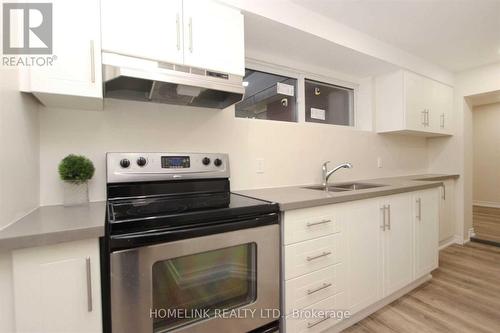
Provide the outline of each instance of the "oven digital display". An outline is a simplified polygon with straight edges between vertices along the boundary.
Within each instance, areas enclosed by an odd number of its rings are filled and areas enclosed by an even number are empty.
[[[190,166],[190,157],[188,156],[162,156],[161,158],[161,162],[162,168],[189,168]]]

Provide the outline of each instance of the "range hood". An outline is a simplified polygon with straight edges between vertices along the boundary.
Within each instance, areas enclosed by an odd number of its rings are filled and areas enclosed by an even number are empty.
[[[242,84],[242,77],[229,74],[216,72],[203,69],[183,66],[103,52],[103,63],[104,97],[110,98],[190,106],[223,109],[242,100],[245,90]]]

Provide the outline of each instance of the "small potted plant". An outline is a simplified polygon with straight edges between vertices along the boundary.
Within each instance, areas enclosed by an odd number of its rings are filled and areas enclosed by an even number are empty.
[[[61,161],[58,168],[59,174],[64,183],[64,205],[66,206],[81,205],[89,203],[88,188],[88,181],[93,177],[95,170],[93,163],[87,157],[70,154]]]

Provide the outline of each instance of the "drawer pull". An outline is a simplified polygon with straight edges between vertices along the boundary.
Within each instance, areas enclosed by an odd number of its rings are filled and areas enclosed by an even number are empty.
[[[330,223],[333,221],[329,219],[328,220],[324,220],[317,222],[311,222],[307,223],[307,227],[311,227],[313,226],[325,224]]]
[[[325,316],[324,318],[319,319],[319,320],[314,322],[310,322],[307,324],[307,328],[311,328],[331,318],[329,316]]]
[[[323,285],[322,286],[315,289],[309,289],[307,290],[307,294],[310,295],[317,292],[327,288],[333,285],[331,284],[333,283],[323,283]]]
[[[324,253],[315,256],[309,257],[308,255],[307,260],[307,261],[311,261],[317,259],[328,256],[329,255],[333,252],[330,251],[326,251],[328,252],[322,252]]]

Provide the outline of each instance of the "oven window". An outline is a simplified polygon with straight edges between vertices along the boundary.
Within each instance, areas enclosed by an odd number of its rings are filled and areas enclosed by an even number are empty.
[[[173,329],[214,315],[216,310],[230,309],[253,303],[256,299],[256,242],[176,258],[155,263],[152,268],[153,286],[153,306],[152,313],[156,314],[153,318],[154,332],[165,332]]]

